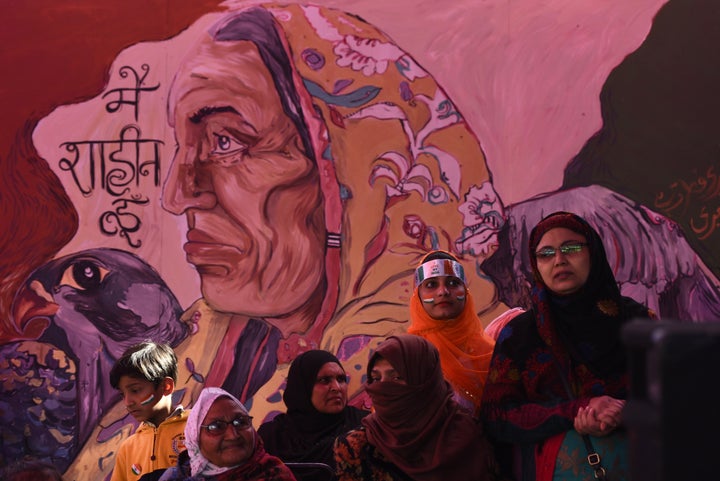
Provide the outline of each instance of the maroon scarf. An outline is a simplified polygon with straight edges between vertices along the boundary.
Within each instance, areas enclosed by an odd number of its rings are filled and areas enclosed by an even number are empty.
[[[428,341],[418,336],[403,334],[388,338],[379,346],[368,364],[368,381],[365,388],[372,400],[375,411],[361,422],[366,429],[368,441],[401,470],[417,481],[479,480],[490,479],[490,470],[494,463],[491,448],[482,434],[481,428],[471,416],[461,409],[452,398],[453,392],[448,382],[443,378],[437,349]],[[391,382],[372,382],[369,374],[378,356],[388,360],[408,385]]]

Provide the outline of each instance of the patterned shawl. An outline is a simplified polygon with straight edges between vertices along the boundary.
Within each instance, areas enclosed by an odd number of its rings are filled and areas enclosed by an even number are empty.
[[[532,292],[533,308],[512,318],[499,334],[485,388],[482,415],[489,433],[497,440],[522,446],[521,480],[535,479],[535,446],[555,436],[573,428],[573,420],[579,408],[587,405],[591,397],[606,395],[621,399],[626,397],[628,385],[625,350],[621,342],[620,328],[634,317],[653,317],[653,313],[644,306],[621,295],[609,264],[599,235],[587,222],[574,214],[559,212],[546,217],[532,231],[528,246],[536,284]],[[534,253],[544,233],[556,227],[563,227],[583,235],[588,243],[591,265],[588,280],[578,292],[564,296],[556,295],[545,286],[537,269]],[[568,394],[566,384],[573,391]]]
[[[299,130],[303,152],[314,161],[322,194],[322,208],[325,231],[325,255],[311,261],[323,264],[325,278],[303,307],[316,316],[305,332],[286,332],[276,345],[273,337],[261,346],[271,352],[255,355],[247,365],[255,369],[232,390],[228,383],[241,377],[233,361],[245,355],[236,339],[227,336],[210,347],[218,354],[206,377],[209,385],[222,385],[242,399],[255,398],[280,400],[278,393],[287,376],[283,367],[305,350],[322,348],[338,354],[351,372],[350,396],[361,391],[361,368],[373,343],[343,341],[386,336],[406,330],[411,293],[406,282],[419,258],[437,248],[461,252],[477,312],[496,314],[501,307],[494,284],[476,267],[492,250],[499,226],[487,218],[502,219],[502,204],[494,191],[481,146],[457,107],[434,78],[382,31],[356,16],[335,9],[309,5],[269,4],[236,8],[216,15],[191,50],[201,51],[212,42],[220,42],[231,52],[234,42],[254,42],[267,68],[286,114]],[[258,419],[281,407],[255,402],[251,410]],[[200,309],[192,309],[185,318],[202,327],[208,324],[207,316],[198,319]],[[207,351],[202,344],[188,355],[198,367]],[[189,405],[197,395],[199,385],[194,385],[184,402]],[[284,323],[281,317],[267,322]],[[208,334],[200,330],[195,339]],[[227,331],[239,337],[238,329]]]

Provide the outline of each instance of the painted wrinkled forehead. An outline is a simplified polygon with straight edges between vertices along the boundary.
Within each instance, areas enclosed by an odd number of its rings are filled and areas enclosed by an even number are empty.
[[[459,262],[448,259],[435,259],[424,263],[417,268],[415,274],[415,286],[420,285],[424,280],[435,277],[452,276],[459,278],[465,285],[466,279],[463,266]]]

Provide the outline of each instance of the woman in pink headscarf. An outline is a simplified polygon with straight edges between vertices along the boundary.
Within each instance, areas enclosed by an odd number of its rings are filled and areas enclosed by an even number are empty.
[[[185,445],[187,449],[179,457],[178,466],[165,472],[160,479],[164,481],[194,481],[199,480],[226,481],[234,480],[253,481],[295,481],[293,474],[279,459],[266,453],[262,441],[253,427],[252,420],[243,404],[232,395],[220,388],[205,388],[201,393],[188,418],[185,430]]]

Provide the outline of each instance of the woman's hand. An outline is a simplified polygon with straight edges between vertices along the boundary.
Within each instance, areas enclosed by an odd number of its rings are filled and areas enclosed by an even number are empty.
[[[626,401],[613,398],[609,396],[591,397],[587,407],[580,408],[574,420],[574,428],[578,433],[596,436],[606,436],[616,429],[621,424],[621,413]]]

